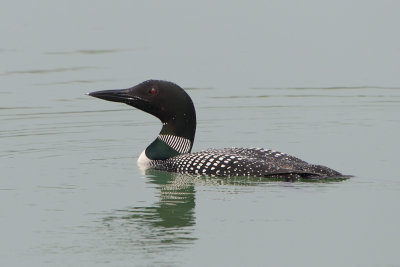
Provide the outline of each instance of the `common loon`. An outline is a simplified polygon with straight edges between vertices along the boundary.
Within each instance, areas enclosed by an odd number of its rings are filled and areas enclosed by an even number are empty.
[[[235,148],[209,149],[201,152],[191,153],[195,135],[196,125],[196,115],[193,103],[188,94],[180,87],[174,83],[160,80],[148,80],[130,88],[118,90],[107,90],[92,92],[87,95],[106,100],[124,103],[142,110],[153,115],[161,120],[163,126],[157,138],[143,151],[138,159],[138,163],[142,168],[187,174],[213,176],[249,176],[293,179],[308,178],[344,177],[341,173],[324,166],[311,164],[292,156],[277,151],[258,148]]]

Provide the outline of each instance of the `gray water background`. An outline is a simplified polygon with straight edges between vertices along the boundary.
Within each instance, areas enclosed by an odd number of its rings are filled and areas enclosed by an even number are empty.
[[[0,266],[355,266],[400,266],[400,213],[400,180],[398,168],[400,97],[400,3],[395,1],[202,1],[198,3],[179,1],[3,1],[0,16]],[[88,97],[84,94],[95,90],[127,88],[149,78],[172,80],[188,90],[196,106],[198,122],[194,151],[215,147],[265,147],[288,153],[310,162],[322,164],[356,177],[341,182],[293,183],[255,179],[211,179],[152,172],[142,173],[136,165],[137,156],[156,136],[161,127],[157,119],[131,107]]]

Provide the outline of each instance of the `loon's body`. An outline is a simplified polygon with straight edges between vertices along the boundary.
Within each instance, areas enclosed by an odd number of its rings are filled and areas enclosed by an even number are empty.
[[[116,102],[122,102],[142,110],[155,116],[161,120],[163,126],[158,137],[143,151],[138,160],[138,164],[143,168],[148,168],[165,171],[187,174],[214,176],[243,176],[296,178],[323,177],[344,177],[341,173],[324,166],[311,164],[292,156],[277,151],[258,148],[236,148],[210,149],[195,153],[190,153],[193,145],[196,127],[196,115],[193,103],[188,94],[176,84],[170,82],[157,80],[149,80],[128,89],[100,91],[89,93],[90,96]]]

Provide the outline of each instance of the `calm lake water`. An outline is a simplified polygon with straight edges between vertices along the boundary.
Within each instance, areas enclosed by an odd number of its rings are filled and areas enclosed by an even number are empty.
[[[386,5],[359,2],[365,12],[358,14],[358,7],[344,9],[345,1],[324,6],[308,1],[294,9],[295,2],[230,4],[201,4],[150,2],[97,2],[95,7],[78,1],[27,3],[24,9],[10,1],[1,12],[1,27],[0,65],[0,266],[351,266],[400,266],[400,212],[400,176],[398,171],[400,122],[399,35],[393,34],[400,22],[397,2]],[[197,111],[198,125],[193,151],[214,147],[263,147],[285,152],[312,163],[322,164],[354,177],[345,181],[295,182],[270,181],[256,178],[218,178],[195,177],[151,171],[142,174],[136,163],[139,154],[157,135],[162,125],[154,117],[123,104],[107,102],[86,96],[89,91],[129,87],[150,78],[171,80],[184,87],[193,99]],[[377,26],[365,31],[362,22],[368,22],[371,14],[375,14]],[[319,38],[307,41],[318,33]],[[22,17],[16,21],[16,12]]]

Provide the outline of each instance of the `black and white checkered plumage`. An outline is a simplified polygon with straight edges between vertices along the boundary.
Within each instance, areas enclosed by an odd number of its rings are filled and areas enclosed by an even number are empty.
[[[151,168],[159,170],[174,172],[185,174],[215,176],[244,176],[267,177],[292,177],[331,176],[340,176],[341,174],[333,170],[323,166],[310,164],[295,157],[272,150],[268,150],[260,148],[226,148],[222,149],[209,149],[201,152],[182,154],[166,160],[158,161],[156,160],[151,162]]]

